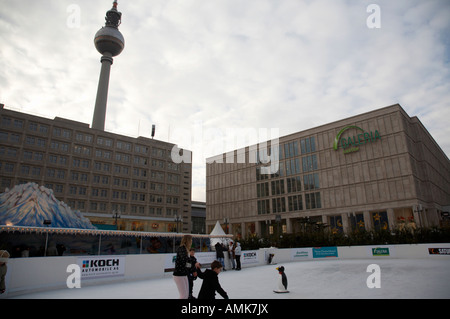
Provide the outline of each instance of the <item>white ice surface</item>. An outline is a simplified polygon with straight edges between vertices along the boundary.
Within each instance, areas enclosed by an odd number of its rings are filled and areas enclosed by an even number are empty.
[[[244,268],[240,271],[229,270],[220,274],[219,279],[220,283],[231,299],[284,299],[335,298],[384,298],[388,299],[407,298],[450,298],[450,258],[446,256],[435,256],[438,258],[420,259],[382,259],[348,260],[326,260],[283,263],[288,279],[288,289],[291,293],[277,294],[272,291],[277,287],[278,273],[275,265],[268,265],[256,267]],[[14,298],[52,298],[59,299],[84,298],[91,299],[100,298],[125,299],[129,298],[138,299],[146,298],[151,299],[178,299],[178,292],[170,272],[164,278],[96,285],[84,285],[80,288],[54,290],[17,296]],[[379,264],[381,271],[381,288],[368,288],[366,282],[370,274],[366,267],[371,264]],[[197,296],[201,286],[202,280],[198,278],[194,283],[194,296]],[[216,299],[223,298],[217,294]]]

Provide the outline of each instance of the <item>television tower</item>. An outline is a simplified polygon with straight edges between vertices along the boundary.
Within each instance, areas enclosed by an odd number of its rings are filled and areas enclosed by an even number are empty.
[[[99,53],[102,54],[101,61],[101,69],[96,100],[92,124],[92,128],[100,130],[104,130],[105,124],[106,110],[109,80],[111,66],[113,62],[113,57],[119,55],[124,48],[124,38],[118,28],[121,22],[121,13],[117,9],[117,0],[114,0],[112,8],[106,12],[105,22],[105,26],[100,29],[95,35],[94,39],[94,43]]]

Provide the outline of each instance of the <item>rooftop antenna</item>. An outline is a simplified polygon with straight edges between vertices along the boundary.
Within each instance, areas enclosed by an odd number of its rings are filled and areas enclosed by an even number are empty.
[[[152,140],[154,138],[155,134],[155,124],[152,124],[152,130],[151,134]]]

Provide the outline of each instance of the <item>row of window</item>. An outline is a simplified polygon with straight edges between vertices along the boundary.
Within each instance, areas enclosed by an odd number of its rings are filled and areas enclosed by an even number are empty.
[[[73,171],[68,171],[64,169],[52,168],[45,168],[45,176],[51,178],[64,179],[69,178],[73,181],[89,182],[89,173]],[[103,175],[92,175],[92,182],[95,183],[109,184],[111,179],[115,186],[129,187],[129,179],[125,178],[107,176]],[[18,174],[35,176],[37,178],[41,176],[44,170],[44,168],[37,166],[24,164],[20,164]],[[150,190],[161,191],[164,184],[154,183],[149,183],[146,181],[142,181],[132,180],[131,185],[134,188],[146,189],[149,185]],[[0,162],[0,171],[10,173],[14,173],[16,165],[15,163],[5,162]],[[151,176],[152,180],[165,182],[165,173],[156,171],[151,171]],[[167,183],[172,183],[179,184],[181,180],[180,175],[167,173]],[[178,194],[180,190],[179,185],[167,185],[167,192]],[[133,171],[133,175],[139,177],[148,175],[145,170],[134,168]],[[95,166],[96,171],[105,171],[109,172],[109,168],[105,167],[100,164]],[[84,160],[81,160],[82,166],[79,161],[73,166],[78,167],[88,168]],[[125,171],[123,167],[117,167],[120,169],[115,172],[124,171],[123,174],[128,173],[128,167]],[[64,162],[64,157],[59,160]]]
[[[0,142],[8,142],[8,141],[14,144],[18,144],[20,141],[20,134],[10,133],[0,131]],[[46,147],[47,140],[48,139],[31,136],[26,136],[25,144],[28,145],[34,145],[40,147]]]
[[[44,153],[25,150],[24,149],[22,159],[25,160],[31,160],[39,162],[44,162]],[[48,159],[50,163],[62,165],[68,165],[68,156],[61,155],[49,154]],[[80,167],[84,168],[89,169],[90,167],[91,160],[77,158],[73,158],[72,163],[72,167]],[[12,148],[7,148],[0,146],[0,156],[3,156],[13,158],[17,158],[17,150]],[[111,163],[97,162],[94,161],[94,170],[101,170],[107,172],[111,172]],[[114,165],[115,173],[129,174],[130,167],[124,166]],[[137,168],[133,168],[133,174],[139,176],[147,176],[147,170]],[[173,163],[167,163],[167,168],[173,171],[179,171],[180,165]],[[160,164],[165,162],[153,160],[152,162],[152,166],[163,169],[165,166]]]
[[[69,200],[68,205],[73,208],[78,210],[83,211],[87,210],[91,212],[98,212],[109,213],[112,211],[117,212],[119,215],[125,213],[144,215],[153,216],[168,217],[172,217],[178,215],[179,209],[173,208],[155,207],[151,207],[135,205],[130,205],[129,208],[123,204],[111,204],[111,209],[108,209],[108,203],[104,202],[99,202],[91,201],[88,206],[85,201],[75,200]]]
[[[300,140],[300,146],[301,154],[300,154],[299,150],[298,141],[294,141],[279,145],[275,145],[268,148],[269,149],[262,148],[256,151],[256,157],[257,163],[263,164],[268,163],[271,158],[268,156],[274,152],[278,152],[279,157],[277,158],[280,160],[293,158],[298,156],[307,154],[316,151],[315,140],[315,136],[303,139]]]
[[[2,127],[7,127],[5,126],[13,127],[19,129],[24,129],[24,120],[7,117],[3,116],[1,122]],[[28,126],[28,130],[42,133],[43,134],[47,134],[49,130],[49,126],[48,125],[40,124],[33,122],[29,122]]]
[[[295,175],[304,172],[302,173],[313,171],[318,169],[317,154],[309,155],[301,158],[301,167],[300,164],[300,158],[294,158],[279,162],[279,168],[277,173],[271,174],[261,174],[261,167],[256,167],[256,178],[258,181],[261,180],[269,179],[269,177],[274,178]]]
[[[175,196],[166,196],[155,194],[147,194],[137,193],[131,192],[131,201],[141,201],[145,202],[147,200],[151,203],[165,204],[178,205],[180,204],[180,198]],[[108,189],[91,188],[90,192],[92,197],[99,197],[107,199],[110,191],[112,195],[112,199],[116,199],[127,200],[130,193],[126,191],[121,191],[115,190],[111,191]],[[88,193],[88,187],[83,186],[79,186],[69,185],[69,195],[79,195],[86,196]],[[46,187],[53,190],[56,194],[60,194],[64,192],[64,185],[58,184],[46,183],[45,186]],[[22,181],[18,183],[25,183],[29,181]],[[5,185],[5,187],[9,187],[9,185]]]
[[[164,195],[150,194],[137,193],[131,192],[131,200],[136,201],[146,201],[146,199],[151,203],[164,203]],[[87,195],[87,187],[81,186],[75,186],[71,185],[69,188],[69,195]],[[108,198],[109,189],[105,189],[91,188],[91,197],[99,197]],[[113,199],[118,199],[127,200],[129,192],[123,191],[118,191],[114,190],[111,191]],[[167,196],[165,198],[165,203],[168,204],[178,205],[180,202],[179,197]],[[60,190],[63,191],[63,189]]]
[[[120,161],[126,163],[130,163],[133,157],[133,163],[137,165],[148,165],[148,158],[140,156],[132,156],[127,154],[116,152],[115,155],[115,161]],[[178,164],[172,163],[157,159],[151,159],[151,166],[163,169],[167,166],[167,168],[176,171],[180,170]],[[30,159],[42,161],[45,153],[27,150],[23,150],[23,159]],[[69,144],[56,141],[52,141],[50,148],[55,151],[69,152]],[[14,148],[7,148],[4,146],[0,146],[0,155],[3,155],[14,158],[18,157],[18,149]],[[108,150],[96,149],[95,152],[95,157],[111,160],[113,156],[113,152]],[[91,148],[74,144],[74,154],[77,154],[89,156],[91,155]],[[37,138],[38,139],[33,138],[27,139],[27,145],[36,145],[41,147],[45,147],[46,140]],[[32,158],[32,153],[36,153],[36,157]],[[52,157],[57,155],[48,155]]]
[[[29,175],[36,176],[40,175],[41,168],[37,167],[33,167],[23,166],[21,171]],[[69,194],[73,194],[86,195],[87,187],[81,186],[70,186]],[[108,189],[101,189],[93,188],[91,195],[95,196],[108,197]],[[172,185],[167,185],[167,193],[176,195],[180,193],[180,187]],[[157,192],[164,192],[164,188],[162,184],[150,183],[150,190]],[[148,182],[138,181],[133,181],[133,188],[138,189],[147,189],[146,184]],[[128,180],[121,180],[114,178],[114,185],[117,186],[128,187]],[[167,203],[178,204],[178,199],[172,199],[172,197],[167,197]],[[119,191],[112,191],[112,198],[119,198]],[[122,199],[127,199],[127,192],[122,191],[120,197]],[[51,177],[55,177],[59,178],[61,172],[57,172],[56,174],[53,172]],[[59,188],[59,192],[63,192],[63,188]],[[157,199],[156,202],[162,202],[162,200]],[[103,177],[103,179],[108,179],[108,177]]]
[[[7,117],[3,116],[1,120],[1,127],[12,127],[18,129],[25,129],[25,124],[24,120]],[[29,121],[28,124],[28,131],[33,132],[38,132],[46,136],[51,128],[47,125]],[[65,128],[53,127],[52,132],[52,137],[60,137],[68,139],[72,138],[73,130]],[[94,140],[94,136],[92,134],[79,132],[75,132],[75,140],[82,143],[92,144]],[[14,143],[18,143],[20,138],[19,134],[3,132],[0,131],[0,141],[8,141],[8,134],[10,135],[9,140]],[[170,158],[170,151],[152,146],[151,155],[165,158],[169,156]],[[114,141],[110,138],[98,136],[96,140],[96,144],[108,147],[113,147]],[[116,148],[126,151],[131,152],[133,143],[117,140],[116,143]],[[134,152],[144,154],[148,154],[149,151],[149,147],[144,145],[134,144]],[[27,136],[27,140],[36,138],[34,137]],[[45,139],[40,139],[45,144]]]
[[[298,141],[294,141],[283,144],[279,149],[279,158],[282,159],[287,159],[295,157],[301,154],[302,155],[317,151],[316,150],[315,139],[314,135],[311,137],[306,138],[300,140],[300,149],[301,153],[299,153],[299,150]]]
[[[258,200],[257,205],[258,215],[266,214],[287,212],[286,211],[292,212],[306,209],[307,210],[321,208],[321,199],[320,192],[316,192],[312,193],[305,193],[305,202],[301,194],[287,197],[287,207],[286,204],[286,197],[280,197],[269,199]],[[305,205],[302,204],[305,203]]]
[[[257,190],[257,197],[260,198],[262,197],[279,195],[287,193],[293,193],[302,191],[302,178],[303,180],[303,190],[307,191],[309,190],[320,189],[319,178],[319,174],[317,173],[303,175],[303,179],[301,176],[290,177],[285,179],[275,180],[271,180],[270,185],[271,193],[269,193],[269,182],[265,182],[256,184]],[[285,185],[287,186],[285,189]]]
[[[149,182],[144,181],[140,181],[132,180],[132,189],[141,189],[143,190],[147,189],[147,185],[149,184],[148,188],[152,191],[157,192],[164,193],[164,184],[153,183],[147,183]],[[114,186],[128,187],[129,182],[130,181],[126,179],[114,178]],[[173,185],[166,185],[167,193],[172,194],[180,194],[180,187]],[[109,177],[101,177],[103,184],[109,185]],[[100,176],[94,176],[94,183],[100,183]],[[113,198],[115,197],[113,192]]]

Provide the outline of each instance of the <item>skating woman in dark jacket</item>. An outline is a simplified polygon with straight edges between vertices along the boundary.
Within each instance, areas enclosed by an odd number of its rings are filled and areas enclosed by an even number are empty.
[[[199,267],[197,274],[203,281],[198,297],[198,299],[215,299],[215,292],[217,291],[224,299],[228,299],[228,296],[221,286],[218,279],[218,275],[221,271],[222,267],[221,263],[218,261],[214,261],[211,265],[211,270],[207,269],[202,273]]]
[[[177,253],[175,263],[175,270],[173,274],[173,278],[177,286],[179,293],[181,299],[187,299],[189,296],[189,288],[188,277],[189,271],[191,267],[191,262],[189,253],[192,243],[192,235],[186,235],[182,238],[180,246],[177,250]]]

